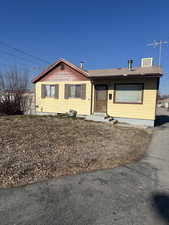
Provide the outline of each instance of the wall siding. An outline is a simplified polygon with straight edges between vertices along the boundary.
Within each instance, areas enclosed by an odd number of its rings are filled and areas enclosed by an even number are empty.
[[[75,81],[69,80],[71,81],[55,81],[41,80],[35,84],[36,88],[36,107],[36,112],[54,112],[65,113],[72,109],[77,110],[78,114],[90,115],[91,109],[91,95],[92,85],[90,80],[85,81],[83,80]],[[115,83],[144,83],[143,104],[122,104],[114,103],[112,99],[107,101],[107,114],[114,117],[130,118],[137,119],[141,119],[154,120],[155,118],[156,99],[157,91],[157,78],[144,78],[140,79],[128,78],[121,79],[114,79],[108,82],[103,80],[104,81],[98,81],[94,83],[99,84],[108,84],[108,95],[111,94],[114,96],[114,87]],[[73,98],[65,99],[64,97],[64,84],[86,84],[86,100]],[[57,99],[51,98],[47,98],[41,99],[41,84],[59,84],[59,98]],[[95,93],[93,87],[93,97],[92,112],[94,112],[94,105]]]
[[[100,81],[96,83],[104,84],[108,83],[108,98],[111,93],[113,97],[115,92],[114,87],[116,82],[117,83],[142,83],[144,84],[143,97],[143,104],[124,104],[114,103],[112,98],[112,100],[108,99],[107,104],[107,114],[114,117],[132,118],[137,119],[143,119],[154,120],[155,118],[156,101],[157,89],[157,78],[144,78],[140,79],[128,78],[124,78],[120,79],[112,79],[114,80],[108,82],[106,81]],[[93,99],[94,101],[94,97],[93,95]]]
[[[40,82],[45,81],[43,82],[50,81],[54,82],[57,81],[55,82],[62,81],[87,81],[88,79],[83,75],[79,72],[73,69],[67,65],[64,64],[64,68],[62,71],[60,63],[58,66],[51,71],[39,81],[42,81]]]
[[[126,80],[125,83],[144,83],[143,98],[143,104],[121,104],[113,103],[113,101],[109,100],[108,99],[108,104],[107,108],[108,110],[108,114],[109,114],[115,117],[122,117],[140,119],[147,119],[154,120],[155,118],[156,97],[157,92],[156,87],[156,78],[145,78],[147,79],[143,79],[137,80],[139,79]],[[111,87],[109,87],[108,93],[110,93],[114,94],[114,83],[116,83],[114,82],[112,83],[113,87],[113,91]],[[117,80],[116,82],[122,82],[122,80]]]
[[[48,112],[65,113],[72,109],[76,110],[78,114],[83,114],[90,115],[91,95],[91,82],[89,81],[75,81],[59,82],[49,81],[46,81],[42,82],[37,82],[36,85],[36,106],[39,106],[35,108],[37,112]],[[65,99],[64,96],[64,85],[67,84],[86,84],[86,99],[74,98]],[[59,98],[57,99],[49,97],[43,98],[42,100],[41,95],[41,84],[58,84],[59,86]]]

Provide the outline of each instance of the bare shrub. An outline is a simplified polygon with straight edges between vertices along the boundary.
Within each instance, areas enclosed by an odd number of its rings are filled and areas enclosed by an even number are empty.
[[[27,109],[26,110],[28,100],[28,96],[24,94],[27,92],[28,88],[28,80],[25,72],[22,72],[17,69],[17,67],[12,67],[9,71],[0,74],[0,114],[14,115],[19,114],[23,114]]]

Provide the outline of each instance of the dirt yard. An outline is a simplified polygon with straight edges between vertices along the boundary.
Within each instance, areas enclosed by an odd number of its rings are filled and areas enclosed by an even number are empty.
[[[112,168],[139,158],[145,153],[151,139],[151,134],[146,131],[146,130],[133,128],[113,126],[112,124],[91,122],[77,119],[62,119],[54,117],[22,116],[10,116],[6,117],[2,116],[0,118],[0,187],[8,187],[26,184],[54,177],[79,173],[80,172],[89,171],[106,168]]]

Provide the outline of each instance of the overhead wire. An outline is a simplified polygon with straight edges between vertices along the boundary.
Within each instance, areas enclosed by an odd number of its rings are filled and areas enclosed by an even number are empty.
[[[5,42],[0,40],[0,45],[7,47],[11,49],[27,56],[28,57],[34,58],[34,60],[37,60],[42,62],[45,63],[49,64],[50,62],[46,60],[41,58],[42,57],[35,56],[27,52],[26,51],[19,48],[14,47],[9,44]]]

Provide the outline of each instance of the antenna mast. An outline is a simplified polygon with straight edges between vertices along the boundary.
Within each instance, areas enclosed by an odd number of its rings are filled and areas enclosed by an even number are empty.
[[[159,47],[159,67],[161,65],[161,61],[162,47],[164,45],[169,43],[166,41],[161,41],[163,40],[157,41],[154,40],[152,43],[148,44],[148,46],[152,46],[153,48],[158,47]]]

